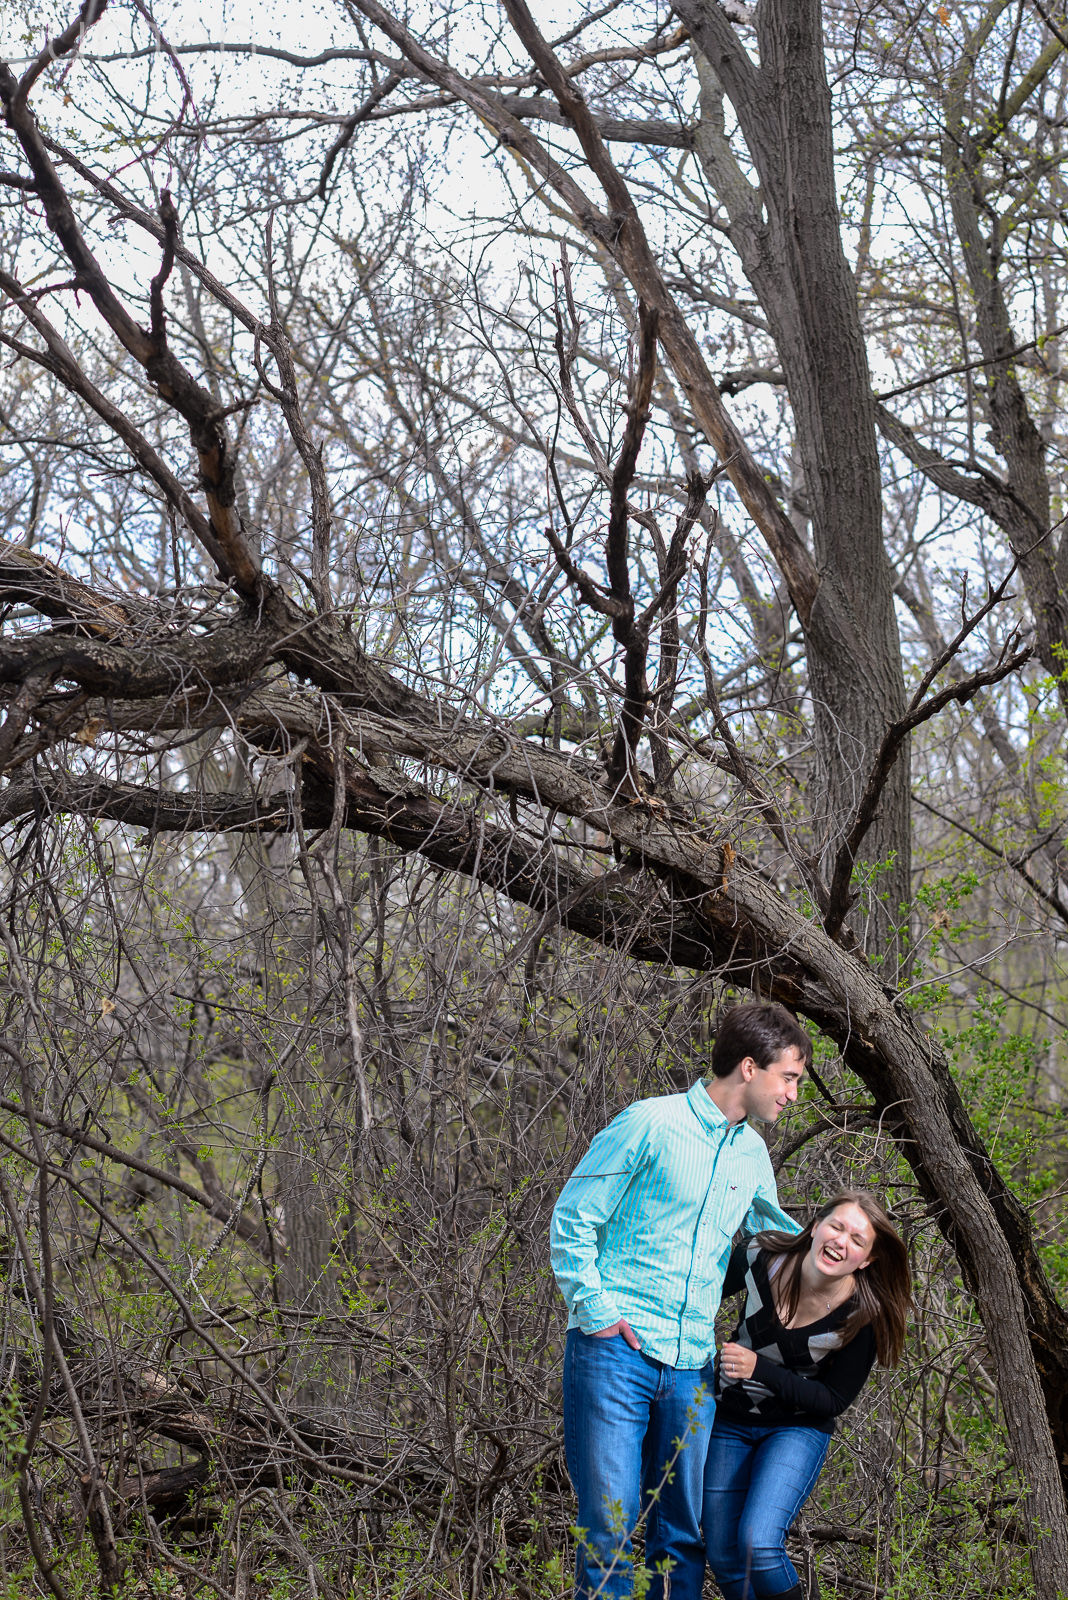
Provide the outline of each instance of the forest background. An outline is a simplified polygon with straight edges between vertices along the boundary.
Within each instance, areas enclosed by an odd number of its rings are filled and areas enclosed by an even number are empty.
[[[846,1182],[885,1192],[911,1248],[919,1302],[904,1366],[873,1381],[843,1430],[794,1542],[811,1596],[1053,1600],[1068,1590],[1068,1296],[1065,1007],[1068,583],[1063,417],[1068,22],[1053,1],[802,0],[388,5],[371,0],[230,10],[94,1],[5,9],[0,72],[0,698],[0,1003],[2,1594],[545,1600],[567,1594],[572,1512],[558,1419],[562,1318],[544,1247],[553,1196],[595,1130],[629,1099],[686,1087],[703,1069],[718,1007],[752,991],[792,1005],[819,1036],[812,1081],[770,1143],[784,1201],[801,1212]]]

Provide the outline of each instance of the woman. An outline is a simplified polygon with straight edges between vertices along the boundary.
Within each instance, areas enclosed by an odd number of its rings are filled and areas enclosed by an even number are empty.
[[[796,1572],[785,1552],[786,1534],[813,1489],[827,1453],[835,1420],[857,1396],[876,1358],[886,1366],[899,1360],[912,1298],[907,1252],[884,1208],[868,1193],[849,1189],[834,1196],[800,1234],[766,1233],[746,1241],[733,1252],[724,1283],[724,1297],[745,1288],[746,1304],[733,1339],[722,1347],[717,1365],[716,1412],[705,1473],[703,1523],[709,1563],[726,1600],[803,1600]]]

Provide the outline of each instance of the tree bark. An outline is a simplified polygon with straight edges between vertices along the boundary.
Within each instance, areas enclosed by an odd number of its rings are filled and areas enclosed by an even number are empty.
[[[1001,280],[1002,260],[1001,219],[988,203],[988,233],[984,235],[979,198],[983,194],[982,145],[967,119],[967,90],[975,64],[972,51],[966,47],[947,84],[944,100],[945,122],[942,155],[951,212],[973,301],[975,335],[985,359],[986,382],[978,384],[978,397],[990,425],[993,441],[1005,464],[1004,493],[998,497],[996,520],[1006,534],[1024,582],[1035,622],[1037,654],[1056,684],[1064,712],[1068,710],[1068,535],[1051,531],[1051,488],[1045,460],[1045,443],[1033,419],[1011,355],[1018,346]]]
[[[804,630],[823,788],[824,859],[832,858],[863,793],[865,777],[885,732],[902,714],[904,695],[892,572],[883,541],[881,477],[874,402],[855,284],[843,250],[836,187],[831,109],[819,0],[764,0],[755,13],[761,65],[751,60],[716,0],[681,0],[677,8],[694,38],[703,90],[695,146],[704,170],[728,212],[730,237],[771,329],[780,357],[797,435],[820,585]],[[866,943],[892,973],[905,945],[898,935],[911,897],[908,751],[904,750],[889,780],[862,858],[879,869]],[[759,190],[743,174],[725,136],[720,85],[730,98],[759,178]]]

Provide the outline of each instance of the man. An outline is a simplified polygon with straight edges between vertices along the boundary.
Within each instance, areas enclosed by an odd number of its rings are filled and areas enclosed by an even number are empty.
[[[705,1567],[700,1525],[703,1470],[713,1416],[712,1363],[720,1290],[734,1235],[775,1228],[795,1233],[800,1229],[780,1208],[767,1147],[746,1119],[772,1123],[793,1100],[812,1053],[811,1040],[791,1014],[779,1005],[755,1002],[733,1007],[722,1016],[711,1055],[711,1076],[685,1092],[633,1103],[598,1134],[561,1193],[552,1218],[550,1258],[570,1314],[564,1369],[565,1456],[578,1501],[579,1542],[575,1590],[578,1600],[623,1600],[634,1592],[630,1534],[645,1512],[645,1564],[653,1573],[648,1600],[700,1600]]]

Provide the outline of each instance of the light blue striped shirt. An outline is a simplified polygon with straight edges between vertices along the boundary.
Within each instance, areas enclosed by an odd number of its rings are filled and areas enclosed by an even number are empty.
[[[730,1125],[700,1080],[687,1092],[643,1100],[630,1105],[596,1136],[557,1200],[551,1224],[551,1265],[569,1310],[569,1326],[590,1334],[624,1318],[636,1332],[643,1351],[661,1363],[682,1369],[700,1369],[715,1349],[715,1319],[734,1234],[771,1228],[797,1233],[800,1227],[779,1208],[774,1175],[765,1143],[745,1121]]]

